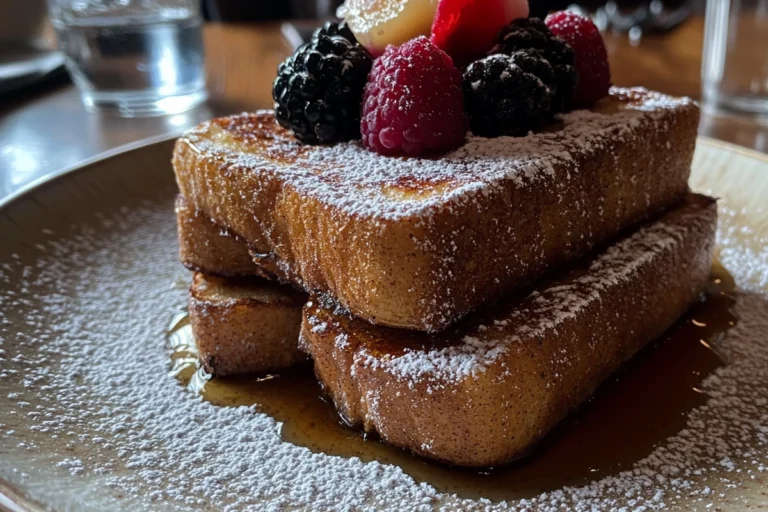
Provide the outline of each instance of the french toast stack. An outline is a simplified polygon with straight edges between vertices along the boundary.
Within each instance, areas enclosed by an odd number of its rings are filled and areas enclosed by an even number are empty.
[[[671,326],[701,294],[709,274],[717,209],[713,199],[690,193],[687,183],[696,137],[698,110],[693,102],[643,90],[615,88],[591,108],[566,112],[551,127],[523,137],[469,137],[463,145],[437,159],[380,156],[356,142],[309,146],[299,142],[266,111],[214,119],[186,133],[177,142],[172,160],[180,192],[176,207],[182,263],[194,271],[188,311],[204,367],[215,375],[275,371],[312,359],[316,375],[346,424],[379,434],[384,441],[438,461],[466,467],[495,466],[521,456],[625,361]]]
[[[701,294],[709,274],[716,221],[715,201],[688,191],[688,180],[698,126],[698,110],[694,102],[640,89],[612,89],[607,52],[597,27],[587,18],[563,10],[543,19],[529,18],[526,0],[424,1],[383,0],[376,2],[345,2],[345,23],[328,22],[279,66],[273,86],[274,110],[214,119],[187,132],[177,143],[172,159],[180,192],[177,209],[182,262],[195,271],[188,310],[204,368],[216,375],[277,370],[312,359],[318,380],[345,423],[379,435],[384,441],[446,464],[470,467],[497,466],[521,456],[625,361],[671,326]]]

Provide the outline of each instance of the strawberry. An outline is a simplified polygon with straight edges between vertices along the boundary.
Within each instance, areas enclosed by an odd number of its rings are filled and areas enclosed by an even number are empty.
[[[528,15],[528,0],[439,0],[431,32],[431,39],[433,43],[451,56],[458,67],[464,67],[469,63],[484,56],[493,45],[497,33],[511,21]]]
[[[553,34],[567,43],[572,47],[575,55],[575,66],[579,76],[574,96],[574,106],[579,107],[588,107],[607,95],[611,84],[611,77],[605,44],[599,31],[595,25],[590,19],[568,11],[560,11],[548,15],[545,20],[547,26]]]

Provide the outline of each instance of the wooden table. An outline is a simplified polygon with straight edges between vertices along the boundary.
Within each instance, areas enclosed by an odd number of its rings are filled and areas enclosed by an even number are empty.
[[[277,65],[291,50],[277,26],[222,25],[210,24],[205,29],[205,40],[210,87],[214,101],[222,106],[242,110],[271,107],[271,83]],[[622,86],[642,86],[674,95],[700,99],[700,73],[704,22],[702,17],[694,17],[669,34],[644,37],[639,45],[633,47],[625,35],[606,34],[605,39],[610,58],[614,84]],[[768,127],[735,117],[703,115],[701,129],[702,134],[762,151],[768,153]]]
[[[262,26],[208,24],[205,29],[205,44],[210,88],[215,98],[261,108],[271,105],[271,81],[278,63],[291,52],[291,48],[283,38],[278,25]],[[700,79],[701,51],[703,35],[703,18],[694,18],[676,30],[667,35],[644,37],[639,45],[633,47],[625,35],[605,34],[605,40],[609,55],[614,84],[622,86],[640,85],[674,95],[700,98]]]

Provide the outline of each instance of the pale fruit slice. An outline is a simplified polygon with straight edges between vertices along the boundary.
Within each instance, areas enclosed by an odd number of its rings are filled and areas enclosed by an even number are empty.
[[[366,47],[374,56],[381,55],[388,45],[399,45],[421,35],[429,36],[437,5],[437,0],[347,0],[338,11],[338,16],[346,21],[360,43]]]

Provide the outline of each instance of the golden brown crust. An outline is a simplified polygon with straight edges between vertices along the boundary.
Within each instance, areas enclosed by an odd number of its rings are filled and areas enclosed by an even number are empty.
[[[179,244],[179,253],[182,264],[191,270],[203,272],[210,275],[231,276],[242,276],[259,275],[260,269],[253,261],[249,253],[247,244],[236,236],[214,223],[204,214],[179,195],[176,200],[175,206]]]
[[[568,413],[591,395],[595,388],[625,361],[669,327],[701,293],[709,273],[716,221],[716,205],[712,199],[693,195],[685,204],[613,245],[599,255],[542,285],[526,297],[508,299],[474,314],[442,334],[434,335],[374,326],[323,307],[314,299],[305,305],[300,344],[314,358],[316,374],[347,422],[379,433],[385,441],[433,459],[459,466],[495,466],[522,455]]]
[[[384,158],[371,155],[353,144],[325,147],[303,147],[275,124],[272,112],[224,118],[205,123],[178,140],[172,160],[181,192],[215,221],[245,238],[256,253],[275,255],[283,276],[293,277],[304,289],[330,294],[355,315],[375,323],[430,332],[440,331],[467,313],[534,280],[538,275],[582,254],[626,228],[681,201],[685,195],[698,124],[698,110],[694,103],[640,90],[618,90],[591,112],[579,111],[564,116],[566,124],[541,134],[519,139],[470,139],[464,148],[435,162]]]
[[[255,278],[229,278],[210,276],[195,272],[190,290],[189,307],[189,317],[202,364],[208,372],[220,376],[247,373],[258,373],[279,370],[307,361],[307,356],[297,346],[302,305],[306,296],[289,288]]]

